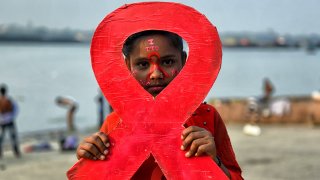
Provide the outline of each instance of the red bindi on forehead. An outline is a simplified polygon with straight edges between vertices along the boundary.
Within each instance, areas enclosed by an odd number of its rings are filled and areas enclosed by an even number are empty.
[[[154,51],[152,52],[151,52],[148,54],[148,58],[151,62],[152,57],[156,57],[156,58],[160,59],[160,54],[158,52]]]

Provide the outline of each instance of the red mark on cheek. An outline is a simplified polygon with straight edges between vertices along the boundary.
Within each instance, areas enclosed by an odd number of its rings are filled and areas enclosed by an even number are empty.
[[[132,70],[131,72],[133,76],[136,76],[137,74],[137,70]]]
[[[149,80],[139,80],[140,85],[143,87],[145,87],[151,84]]]
[[[171,76],[173,77],[178,76],[176,75],[180,72],[176,69],[173,69],[171,72]]]
[[[169,77],[169,74],[165,71],[160,68],[160,70],[163,74],[165,79],[166,78]]]
[[[146,88],[144,87],[148,87],[146,86],[150,85],[150,80],[146,79],[148,80],[138,80],[140,78],[137,79],[139,83],[142,87]],[[137,78],[136,76],[140,74],[137,73],[140,73],[136,70],[132,70],[131,72],[134,77]]]

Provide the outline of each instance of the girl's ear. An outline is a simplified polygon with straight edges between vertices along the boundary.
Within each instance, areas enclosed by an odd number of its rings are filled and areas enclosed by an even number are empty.
[[[186,62],[187,54],[184,50],[181,54],[182,64],[182,66],[184,66]]]
[[[125,58],[125,62],[127,66],[127,67],[129,70],[130,71],[131,70],[130,59],[129,60],[126,56]]]

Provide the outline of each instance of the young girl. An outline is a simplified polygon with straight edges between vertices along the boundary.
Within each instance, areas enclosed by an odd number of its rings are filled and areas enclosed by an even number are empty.
[[[174,33],[163,31],[150,30],[131,35],[126,41],[123,48],[123,52],[126,64],[129,70],[135,78],[145,90],[155,97],[178,75],[186,61],[186,54],[183,50],[182,38]],[[242,179],[241,174],[241,170],[236,160],[224,123],[215,108],[205,103],[200,105],[198,109],[193,114],[185,123],[185,128],[181,133],[181,150],[186,151],[185,156],[188,158],[195,156],[210,156],[212,159],[230,179]],[[94,160],[105,160],[109,153],[110,145],[107,134],[117,127],[120,122],[120,117],[114,112],[109,115],[98,133],[93,134],[82,141],[77,149],[77,159],[84,158]],[[163,179],[165,178],[153,157],[149,157],[134,175],[131,179]]]

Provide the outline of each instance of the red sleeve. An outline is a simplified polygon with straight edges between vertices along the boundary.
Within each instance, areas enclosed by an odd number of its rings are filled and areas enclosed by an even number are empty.
[[[111,131],[115,129],[120,122],[120,119],[118,115],[114,112],[112,113],[108,116],[107,117],[106,119],[102,125],[100,129],[100,131],[105,133],[107,134],[111,132]]]
[[[214,114],[214,121],[215,119],[214,126],[214,130],[215,128],[214,135],[217,150],[217,154],[220,158],[222,162],[226,167],[229,170],[231,177],[232,180],[243,180],[242,176],[241,175],[241,171],[240,167],[237,162],[236,159],[227,131],[226,127],[218,112],[214,109],[215,113]]]

